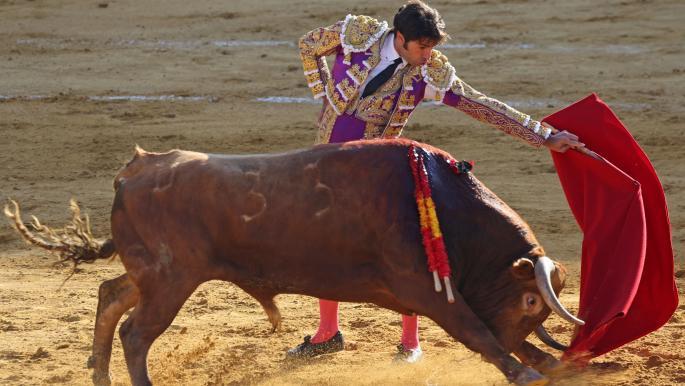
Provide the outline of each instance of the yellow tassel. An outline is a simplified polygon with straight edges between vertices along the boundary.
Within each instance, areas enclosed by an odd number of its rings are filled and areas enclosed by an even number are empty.
[[[420,195],[417,195],[417,204],[419,212],[420,223],[421,229],[426,229],[429,225],[429,220],[425,205],[425,201],[421,193]]]
[[[428,208],[428,213],[431,229],[432,236],[435,238],[441,237],[442,235],[440,229],[439,222],[433,200],[429,197],[426,201]]]

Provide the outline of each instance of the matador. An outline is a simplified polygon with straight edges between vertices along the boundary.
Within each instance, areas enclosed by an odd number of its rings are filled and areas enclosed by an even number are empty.
[[[540,122],[502,102],[484,95],[459,78],[446,56],[434,48],[448,37],[444,30],[445,24],[437,11],[420,1],[410,1],[399,9],[390,29],[387,22],[363,15],[350,15],[330,26],[311,30],[300,39],[299,46],[306,80],[315,98],[323,99],[323,107],[318,120],[318,143],[333,143],[364,139],[396,138],[400,136],[412,113],[421,101],[430,100],[454,107],[479,120],[495,127],[536,147],[545,146],[553,150],[560,151],[584,146],[574,134],[563,131],[553,134],[553,128]],[[303,343],[288,351],[287,357],[307,357],[343,350],[344,342],[338,323],[338,302],[320,299],[320,325],[314,336],[307,336]],[[418,335],[418,317],[414,315],[402,315],[403,333],[396,358],[412,363],[422,356]],[[328,68],[326,56],[335,56],[332,72]]]

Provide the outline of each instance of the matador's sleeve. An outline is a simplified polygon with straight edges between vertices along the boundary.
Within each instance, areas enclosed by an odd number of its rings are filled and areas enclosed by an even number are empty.
[[[318,28],[307,33],[299,40],[299,45],[302,63],[303,63],[304,73],[308,86],[311,90],[315,98],[320,98],[325,94],[324,87],[331,75],[325,57],[334,53],[341,48],[341,31],[344,21],[340,21],[330,26]]]
[[[550,134],[551,130],[541,125],[538,121],[498,100],[489,97],[479,92],[456,76],[454,69],[448,62],[446,57],[434,49],[433,57],[422,69],[423,75],[427,85],[427,96],[437,100],[441,100],[444,104],[452,106],[481,121],[492,125],[508,134],[519,138],[536,147],[540,147]]]

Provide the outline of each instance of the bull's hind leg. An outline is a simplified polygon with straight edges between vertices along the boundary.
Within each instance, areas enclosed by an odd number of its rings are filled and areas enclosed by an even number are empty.
[[[95,385],[110,385],[111,381],[109,371],[109,366],[112,348],[113,337],[117,324],[124,312],[133,307],[138,300],[139,295],[137,287],[131,281],[126,273],[114,279],[105,281],[100,285],[98,297],[98,304],[95,325],[92,356],[88,359],[88,367],[95,369],[92,378]]]
[[[276,305],[273,301],[273,297],[266,297],[264,298],[256,298],[262,306],[267,315],[268,319],[272,326],[271,332],[274,332],[279,329],[281,325],[282,317],[279,310]]]
[[[151,385],[147,367],[147,358],[150,347],[157,337],[163,333],[171,323],[184,303],[198,285],[194,283],[188,283],[186,278],[181,277],[173,279],[156,276],[150,286],[140,289],[140,298],[129,318],[123,323],[119,330],[125,357],[132,384],[136,386]]]
[[[244,291],[256,299],[262,306],[272,326],[271,332],[274,332],[280,328],[282,319],[280,311],[274,302],[275,293],[271,292],[272,291],[259,290],[239,285]]]

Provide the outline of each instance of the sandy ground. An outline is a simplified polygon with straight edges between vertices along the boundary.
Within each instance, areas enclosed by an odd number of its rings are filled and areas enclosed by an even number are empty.
[[[312,103],[278,104],[257,101],[270,96],[308,98],[294,41],[305,32],[353,13],[392,18],[399,1],[332,1],[94,1],[0,0],[0,195],[21,201],[25,214],[37,214],[46,224],[61,225],[68,219],[67,200],[75,196],[90,215],[97,235],[108,235],[113,175],[131,156],[135,143],[154,152],[177,148],[223,153],[270,152],[309,146],[315,138],[313,123],[319,106]],[[594,91],[612,106],[647,152],[662,180],[669,203],[677,270],[685,269],[685,175],[684,78],[685,3],[678,0],[546,1],[442,1],[432,3],[442,12],[453,38],[445,49],[461,77],[482,91],[540,118]],[[316,299],[283,295],[277,299],[285,318],[282,330],[272,334],[260,306],[230,283],[210,282],[196,290],[166,333],[154,344],[149,360],[153,381],[163,384],[506,384],[505,378],[426,319],[420,327],[426,359],[414,366],[392,364],[392,355],[400,333],[399,317],[372,304],[342,304],[341,323],[349,344],[344,352],[318,358],[307,365],[285,363],[283,353],[316,327]],[[89,384],[91,372],[84,367],[90,351],[98,284],[123,272],[118,260],[87,265],[62,287],[71,267],[53,265],[56,258],[25,246],[6,224],[0,226],[0,384]],[[572,279],[561,300],[573,310],[577,305],[581,234],[569,212],[548,154],[531,148],[444,106],[421,106],[404,135],[442,147],[459,158],[477,160],[475,174],[527,219],[550,255],[568,265]],[[685,308],[682,304],[669,323],[658,331],[596,360],[586,371],[556,382],[560,384],[685,384]],[[112,370],[116,384],[129,384],[118,337],[113,345]],[[546,325],[565,342],[572,331],[555,317]],[[685,279],[678,278],[682,303]]]

